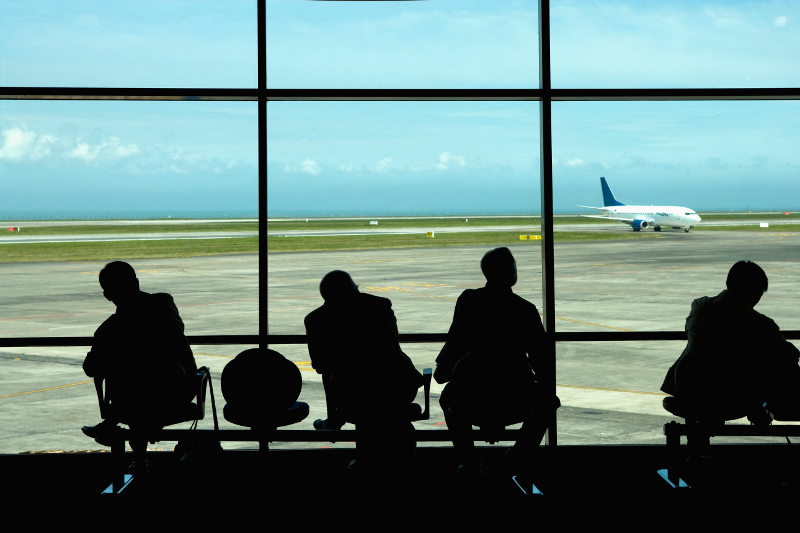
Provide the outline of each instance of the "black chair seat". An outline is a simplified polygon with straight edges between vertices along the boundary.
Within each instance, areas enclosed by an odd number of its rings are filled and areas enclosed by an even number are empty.
[[[423,419],[424,410],[418,403],[412,403],[394,408],[386,406],[379,406],[374,409],[365,408],[358,411],[346,409],[336,409],[337,417],[344,420],[349,423],[356,424],[362,421],[394,421],[413,422]]]
[[[249,427],[255,429],[272,429],[293,424],[303,420],[309,415],[309,407],[307,403],[301,402],[295,402],[292,406],[285,410],[274,412],[267,411],[261,406],[249,406],[245,407],[233,406],[229,403],[224,406],[223,415],[227,421],[240,426]]]
[[[665,410],[676,416],[689,420],[694,420],[714,422],[721,422],[739,419],[747,416],[747,410],[741,406],[733,405],[724,405],[708,406],[693,404],[681,398],[672,396],[668,396],[663,399],[662,404]]]
[[[800,421],[800,406],[784,405],[776,405],[767,403],[766,408],[772,419],[778,421]]]

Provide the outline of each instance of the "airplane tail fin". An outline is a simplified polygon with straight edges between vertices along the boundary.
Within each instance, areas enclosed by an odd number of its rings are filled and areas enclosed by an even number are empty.
[[[600,180],[603,194],[604,206],[623,206],[626,205],[616,200],[613,194],[604,177],[601,177]]]

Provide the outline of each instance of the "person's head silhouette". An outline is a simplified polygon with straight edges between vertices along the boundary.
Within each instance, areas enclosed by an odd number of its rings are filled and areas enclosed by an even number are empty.
[[[139,292],[139,281],[132,266],[125,262],[119,261],[115,261],[107,264],[100,272],[99,279],[105,298],[112,302],[118,306],[128,301]]]
[[[320,282],[320,293],[326,303],[338,303],[347,301],[359,293],[358,287],[347,272],[339,270],[334,270],[325,275]]]
[[[515,259],[507,247],[500,247],[492,250],[486,253],[481,260],[481,270],[489,284],[512,287],[517,281],[517,272]]]
[[[764,271],[756,264],[750,261],[739,261],[732,266],[728,274],[726,284],[728,290],[737,294],[743,297],[753,306],[757,304],[768,288],[768,279]]]

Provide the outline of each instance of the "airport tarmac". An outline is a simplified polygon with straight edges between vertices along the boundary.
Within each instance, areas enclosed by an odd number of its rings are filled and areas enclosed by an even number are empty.
[[[664,232],[656,239],[555,244],[556,331],[680,331],[693,299],[722,291],[727,271],[735,261],[748,258],[762,265],[770,278],[770,289],[756,309],[776,320],[783,330],[800,330],[800,234],[715,232],[686,233]],[[320,278],[332,269],[348,270],[363,291],[391,298],[401,333],[444,333],[449,327],[456,297],[465,289],[484,285],[478,262],[489,246],[469,247],[293,253],[268,254],[268,327],[272,334],[303,334],[303,317],[322,303],[317,290]],[[557,344],[557,392],[563,403],[558,415],[558,442],[565,444],[613,444],[664,443],[663,424],[675,418],[661,409],[660,385],[666,371],[684,347],[684,342],[574,342]],[[94,390],[80,368],[86,348],[2,348],[0,360],[4,378],[0,387],[0,453],[63,449],[67,450],[103,448],[81,434],[79,427],[99,421]],[[89,336],[114,307],[103,299],[96,281],[101,262],[0,264],[0,336]],[[185,321],[187,335],[258,333],[258,255],[239,255],[197,258],[130,261],[139,273],[143,291],[172,293]],[[312,407],[309,418],[293,427],[310,429],[314,419],[326,416],[321,379],[312,369],[305,345],[271,345],[299,366],[304,382],[301,398]],[[531,241],[512,246],[520,274],[515,291],[541,308],[541,258],[539,242]],[[227,361],[246,346],[194,346],[197,362],[212,369],[221,427],[236,428],[222,419],[221,371]],[[432,367],[442,343],[402,345],[418,369]],[[431,420],[415,424],[418,429],[437,429],[445,424],[437,400],[443,386],[433,383]],[[273,443],[274,448],[319,448],[319,443]],[[254,448],[256,443],[225,443],[225,448]],[[732,438],[728,442],[775,442],[781,440]],[[199,427],[212,428],[209,412]],[[339,443],[328,446],[349,447],[353,444]],[[159,443],[166,449],[175,443]]]

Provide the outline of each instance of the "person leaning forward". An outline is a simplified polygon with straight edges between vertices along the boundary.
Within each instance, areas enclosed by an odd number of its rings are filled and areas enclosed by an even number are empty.
[[[476,420],[492,420],[498,426],[511,419],[524,420],[522,430],[525,434],[506,454],[503,462],[512,467],[530,468],[531,455],[542,439],[555,410],[561,405],[554,393],[536,379],[542,372],[542,357],[540,353],[544,338],[544,332],[538,311],[534,304],[513,293],[512,288],[517,282],[516,262],[509,249],[504,247],[488,251],[481,260],[481,269],[487,281],[483,288],[466,290],[459,296],[446,343],[437,358],[434,379],[439,383],[447,383],[439,398],[449,430],[469,431]],[[468,439],[454,439],[453,443],[460,462],[459,473],[478,473],[481,462],[474,453],[474,441]]]
[[[400,348],[397,324],[389,299],[360,292],[348,273],[337,270],[325,275],[319,285],[324,304],[306,316],[305,323],[309,353],[313,368],[327,377],[326,394],[333,394],[335,410],[327,419],[313,422],[316,429],[339,429],[346,421],[355,421],[357,428],[372,429],[415,429],[409,421],[408,410],[422,384],[422,376],[408,357]],[[413,461],[415,450],[415,442],[371,440],[367,438],[357,441],[358,464],[373,465],[376,457],[383,455]]]
[[[95,332],[91,350],[84,359],[83,368],[87,376],[106,380],[107,397],[111,403],[111,415],[96,426],[85,426],[81,429],[86,435],[96,439],[116,427],[119,422],[141,426],[158,425],[159,418],[171,409],[191,400],[195,392],[192,387],[197,370],[193,354],[184,333],[184,325],[171,295],[164,293],[152,294],[139,290],[139,283],[134,270],[128,263],[116,261],[107,264],[100,272],[99,279],[105,298],[116,304],[116,312],[105,320]],[[142,449],[147,443],[143,441],[135,444]]]
[[[661,390],[666,393],[686,400],[696,408],[710,414],[739,410],[755,422],[769,422],[762,407],[764,402],[784,406],[800,406],[800,368],[798,362],[800,351],[785,339],[774,321],[753,309],[768,289],[768,279],[762,268],[750,261],[739,261],[731,267],[726,280],[727,288],[715,296],[706,296],[693,301],[685,326],[688,338],[687,346],[666,374]]]

